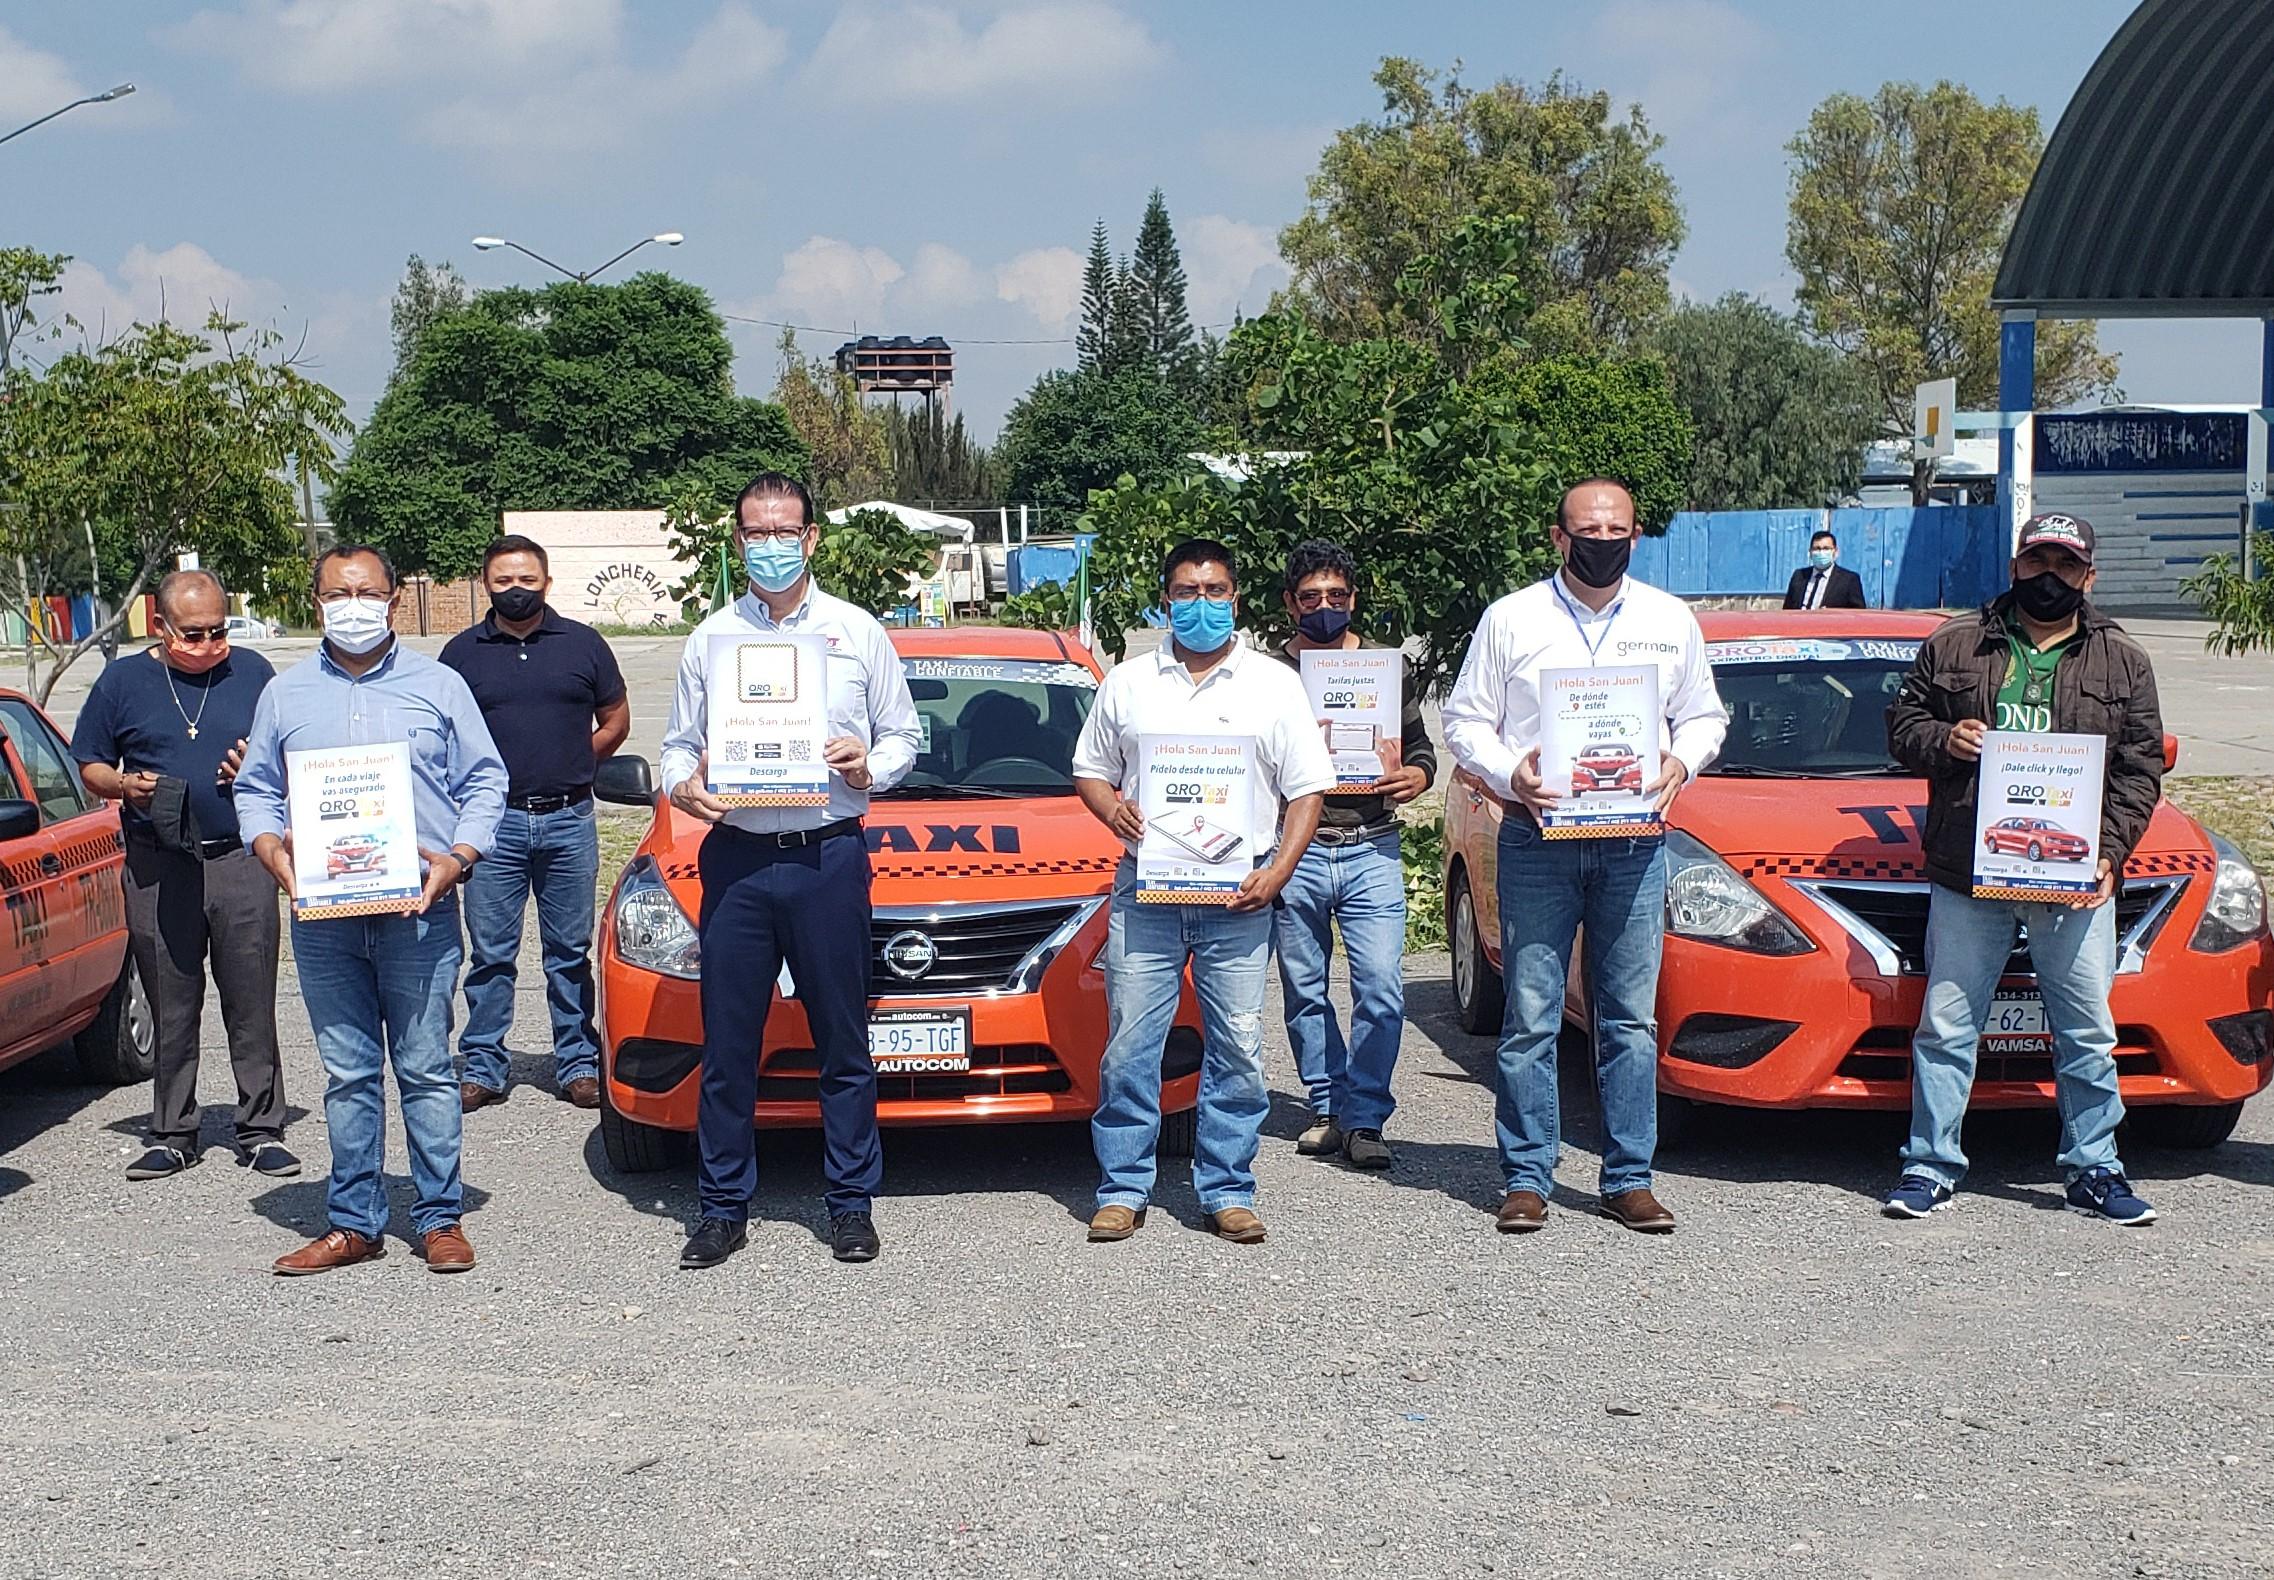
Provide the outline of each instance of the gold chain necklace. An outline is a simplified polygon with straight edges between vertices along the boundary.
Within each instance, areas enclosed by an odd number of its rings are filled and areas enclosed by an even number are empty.
[[[199,710],[194,718],[182,707],[175,686],[172,667],[160,659],[161,666],[165,673],[170,696],[183,720],[188,738],[194,740],[198,734],[198,725],[210,700],[211,683],[204,689]]]

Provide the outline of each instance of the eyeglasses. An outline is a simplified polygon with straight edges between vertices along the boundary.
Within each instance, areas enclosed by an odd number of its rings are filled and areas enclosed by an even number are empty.
[[[1293,599],[1298,609],[1309,612],[1325,607],[1348,610],[1352,605],[1353,595],[1348,588],[1330,590],[1308,589],[1294,594]]]
[[[318,596],[317,603],[327,606],[340,606],[352,601],[383,605],[388,602],[393,594],[385,592],[353,592],[343,589],[335,589]]]
[[[225,639],[228,633],[226,625],[203,627],[172,626],[169,622],[168,628],[176,639],[186,645],[195,645]]]
[[[768,542],[778,545],[786,545],[799,541],[808,529],[802,526],[794,527],[762,528],[740,528],[742,538],[745,543]]]

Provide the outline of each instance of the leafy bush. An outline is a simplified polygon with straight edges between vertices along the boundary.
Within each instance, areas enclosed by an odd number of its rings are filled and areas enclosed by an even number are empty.
[[[1541,459],[1554,474],[1558,493],[1589,476],[1607,476],[1625,482],[1635,498],[1638,521],[1646,532],[1662,532],[1687,499],[1693,430],[1687,413],[1674,398],[1665,367],[1653,360],[1558,358],[1530,364],[1515,372],[1510,386],[1513,404]]]
[[[1080,615],[1075,586],[1072,582],[1056,582],[1037,585],[1006,599],[999,609],[997,619],[1004,625],[1049,630],[1069,630],[1079,625]]]
[[[1441,815],[1426,822],[1406,821],[1401,832],[1403,874],[1407,903],[1406,948],[1409,952],[1436,951],[1447,947],[1443,870],[1445,829]]]
[[[914,531],[886,510],[853,512],[842,524],[825,520],[810,563],[814,578],[826,591],[874,615],[883,616],[909,600],[908,579],[936,564],[936,547],[930,538]],[[695,496],[683,496],[666,511],[665,529],[676,557],[693,567],[675,589],[687,620],[698,620],[711,609],[721,590],[729,597],[739,595],[746,582],[731,545],[730,517],[704,510]]]
[[[2260,649],[2274,648],[2274,577],[2246,578],[2233,555],[2221,553],[2207,557],[2198,573],[2181,581],[2181,590],[2197,601],[2215,628],[2205,639],[2206,649],[2227,656],[2239,656]],[[2274,565],[2274,535],[2261,531],[2254,534],[2252,555],[2257,566]]]

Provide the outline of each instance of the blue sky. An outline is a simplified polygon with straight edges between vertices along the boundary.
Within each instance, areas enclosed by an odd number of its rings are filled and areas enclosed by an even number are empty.
[[[2132,0],[1914,0],[1898,9],[1839,0],[1152,0],[207,0],[206,4],[0,0],[0,131],[121,79],[139,84],[133,99],[84,108],[0,148],[0,240],[73,254],[67,304],[85,321],[200,315],[209,300],[289,330],[360,416],[383,385],[390,359],[385,308],[407,253],[453,261],[475,286],[540,280],[539,267],[511,252],[475,253],[471,235],[503,234],[575,267],[591,267],[643,233],[678,229],[687,243],[639,257],[707,287],[725,313],[820,326],[803,344],[825,355],[842,329],[947,336],[959,346],[958,406],[986,433],[1037,373],[1071,356],[1069,337],[1082,249],[1101,214],[1126,248],[1150,187],[1166,189],[1203,324],[1260,308],[1282,278],[1274,245],[1330,132],[1379,110],[1368,74],[1383,53],[1464,65],[1471,81],[1565,75],[1643,104],[1662,134],[1691,228],[1673,273],[1683,293],[1758,292],[1786,306],[1784,144],[1826,93],[1945,76],[2040,109],[2048,128]],[[2256,324],[2105,325],[2138,401],[2250,401],[2258,394]],[[758,394],[772,386],[776,329],[735,324],[740,383]]]

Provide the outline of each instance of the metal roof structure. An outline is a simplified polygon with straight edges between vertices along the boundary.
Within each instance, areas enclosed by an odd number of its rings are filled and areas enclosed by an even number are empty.
[[[1992,295],[2001,309],[2034,309],[2044,318],[2274,315],[2274,32],[2266,0],[2144,0],[2102,52],[2060,118],[2010,235]]]

